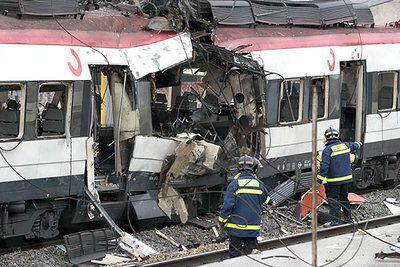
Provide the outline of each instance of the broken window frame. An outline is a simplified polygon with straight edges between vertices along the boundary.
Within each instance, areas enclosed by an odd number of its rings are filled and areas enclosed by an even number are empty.
[[[73,82],[57,81],[55,82],[44,82],[40,83],[37,89],[38,94],[37,95],[37,106],[39,106],[40,88],[44,85],[64,85],[66,88],[66,93],[67,93],[65,106],[66,105],[66,112],[64,116],[64,133],[62,134],[46,135],[38,135],[38,118],[36,118],[36,137],[42,139],[62,138],[66,138],[68,132],[68,136],[70,136],[70,126],[72,114],[72,108],[73,86]]]
[[[324,79],[324,90],[325,88],[324,95],[324,115],[321,117],[317,117],[317,120],[323,120],[328,118],[329,108],[329,93],[330,89],[329,78],[328,76],[317,76],[311,78],[310,97],[310,113],[309,111],[310,116],[309,116],[311,121],[312,100],[312,95],[313,95],[312,91],[313,85],[313,80],[322,79]]]
[[[279,99],[278,112],[278,123],[282,125],[294,124],[302,121],[303,115],[303,111],[304,91],[304,80],[300,78],[295,78],[293,79],[286,79],[281,82],[280,87]],[[281,104],[283,97],[284,90],[284,86],[285,82],[300,82],[299,102],[298,112],[298,116],[297,120],[293,121],[283,122],[281,120]]]
[[[379,72],[378,74],[377,83],[377,109],[378,113],[385,112],[393,111],[396,110],[397,105],[398,89],[398,81],[399,73],[396,71],[387,71],[383,72]],[[380,109],[379,106],[379,97],[380,89],[379,83],[380,75],[384,75],[382,74],[394,74],[393,84],[392,101],[392,107],[390,108],[386,108]]]
[[[0,88],[1,86],[14,85],[19,86],[21,91],[20,99],[20,103],[19,113],[20,111],[19,118],[19,131],[17,136],[15,137],[0,137],[0,141],[21,140],[24,134],[25,116],[26,96],[26,85],[25,83],[13,82],[3,82],[1,83],[0,84]]]

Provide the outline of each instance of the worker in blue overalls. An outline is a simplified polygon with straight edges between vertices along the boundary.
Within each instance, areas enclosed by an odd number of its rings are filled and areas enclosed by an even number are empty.
[[[323,226],[328,227],[337,225],[341,223],[340,217],[340,211],[342,207],[346,222],[351,222],[351,215],[350,204],[348,200],[348,188],[352,181],[351,153],[356,153],[361,146],[361,142],[340,142],[339,133],[336,129],[329,127],[325,132],[325,147],[322,153],[322,158],[317,178],[319,182],[325,185],[325,190],[329,205],[330,205],[330,210],[329,214],[331,219],[332,220]]]
[[[275,203],[268,197],[268,192],[264,184],[255,177],[259,165],[259,161],[252,157],[245,155],[239,159],[238,165],[239,173],[234,177],[235,179],[228,185],[226,193],[224,197],[224,202],[218,219],[221,229],[225,229],[229,237],[229,257],[236,257],[242,254],[250,254],[257,246],[257,237],[260,235],[262,207],[265,204],[275,207]]]

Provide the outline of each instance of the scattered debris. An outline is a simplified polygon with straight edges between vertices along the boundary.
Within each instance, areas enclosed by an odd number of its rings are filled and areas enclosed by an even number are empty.
[[[179,216],[180,220],[182,223],[186,223],[188,219],[188,213],[187,208],[184,201],[177,191],[169,183],[165,182],[162,186],[162,187],[159,194],[158,195],[159,202],[158,204],[161,210],[171,219],[172,215],[175,214]]]
[[[398,203],[396,200],[396,198],[386,198],[385,201],[392,204]]]
[[[211,229],[213,228],[216,222],[212,220],[208,220],[200,219],[199,217],[195,217],[197,218],[189,219],[187,222],[187,223],[201,228],[206,230]]]
[[[386,206],[390,211],[393,215],[395,215],[400,214],[400,207],[397,206],[392,204],[385,201],[384,202],[384,203]]]
[[[185,251],[186,249],[187,251],[187,248],[181,244],[177,242],[171,237],[166,235],[160,231],[156,229],[155,231],[157,235],[161,236],[163,238],[168,241],[175,246],[179,248],[180,248]]]
[[[366,202],[366,199],[359,195],[354,193],[349,193],[348,195],[348,199],[351,205],[359,205]]]
[[[380,253],[376,253],[375,255],[375,259],[378,258],[384,260],[382,259],[389,258],[395,258],[400,259],[400,254],[399,252],[395,252],[387,253],[381,251]]]
[[[212,229],[214,233],[217,238],[220,236],[215,226],[213,226]]]
[[[391,246],[390,247],[391,250],[393,251],[400,252],[400,242],[396,243],[395,245]]]
[[[274,258],[285,258],[292,259],[296,259],[295,257],[288,255],[273,255],[269,256],[261,258],[263,260]]]
[[[126,262],[132,260],[129,258],[123,257],[110,254],[106,254],[104,258],[100,260],[91,260],[91,262],[95,264],[106,265],[116,264]]]

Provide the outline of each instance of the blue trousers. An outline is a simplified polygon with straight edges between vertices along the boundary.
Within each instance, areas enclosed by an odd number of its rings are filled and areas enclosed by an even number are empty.
[[[256,248],[258,244],[257,238],[242,237],[238,237],[230,235],[229,236],[229,257],[231,258],[238,257],[238,256],[251,254],[252,250]]]
[[[340,223],[341,221],[340,216],[342,208],[345,218],[346,222],[351,220],[351,213],[350,204],[348,200],[348,191],[349,183],[334,185],[327,183],[325,185],[325,189],[326,195],[328,199],[328,203],[330,207],[330,211],[329,214],[331,218],[331,223]]]

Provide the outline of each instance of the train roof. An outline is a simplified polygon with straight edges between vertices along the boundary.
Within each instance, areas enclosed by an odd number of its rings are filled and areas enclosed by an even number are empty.
[[[400,43],[400,29],[388,27],[370,28],[345,28],[341,27],[323,28],[288,27],[270,26],[263,26],[252,28],[218,26],[214,31],[214,44],[223,47],[232,48],[236,48],[241,46],[245,47],[241,52],[248,52],[264,50],[284,49],[295,48],[335,46],[350,46],[380,44],[395,44]]]
[[[129,14],[129,16],[123,16],[120,12],[107,10],[97,10],[86,13],[83,19],[68,17],[57,17],[57,19],[51,17],[43,18],[27,18],[19,19],[15,17],[7,16],[0,16],[0,44],[62,45],[71,46],[83,46],[83,42],[91,46],[106,48],[127,48],[151,44],[176,36],[175,32],[160,32],[148,31],[143,29],[148,23],[149,20],[141,16],[134,14]]]

